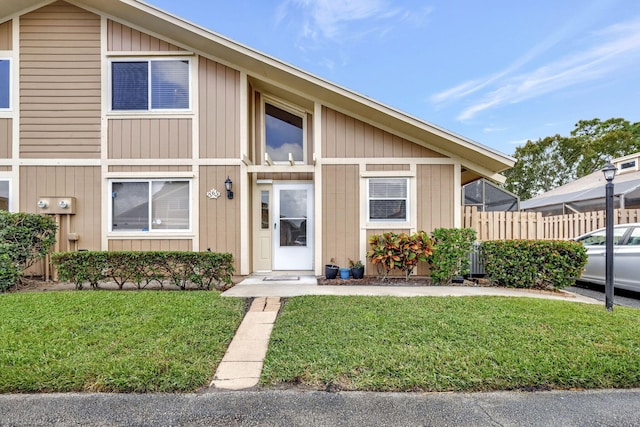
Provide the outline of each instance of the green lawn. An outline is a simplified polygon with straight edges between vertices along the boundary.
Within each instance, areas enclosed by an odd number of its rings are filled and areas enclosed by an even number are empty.
[[[260,383],[267,386],[285,383],[300,384],[321,388],[329,387],[348,390],[421,391],[468,391],[514,389],[640,387],[640,310],[616,307],[612,314],[600,305],[522,298],[480,297],[457,298],[321,297],[314,296],[289,299],[276,323]]]
[[[87,291],[83,292],[19,293],[0,295],[0,393],[17,392],[66,392],[70,391],[131,392],[158,392],[191,391],[208,384],[232,337],[243,316],[243,300],[231,298],[220,298],[218,292],[132,292]]]

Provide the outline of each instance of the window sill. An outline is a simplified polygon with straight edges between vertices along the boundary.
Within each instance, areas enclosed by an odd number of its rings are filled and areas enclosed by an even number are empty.
[[[155,231],[149,232],[124,231],[120,232],[107,232],[107,238],[113,240],[148,239],[146,240],[163,239],[194,239],[196,234],[191,231]]]

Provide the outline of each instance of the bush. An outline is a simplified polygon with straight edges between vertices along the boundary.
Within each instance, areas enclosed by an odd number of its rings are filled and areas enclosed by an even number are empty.
[[[405,233],[399,234],[389,232],[379,235],[372,235],[369,239],[371,250],[367,252],[367,256],[378,269],[378,276],[381,276],[383,281],[387,279],[389,272],[394,269],[400,269],[405,275],[406,281],[414,269],[420,261],[426,261],[431,252],[431,247],[432,243],[429,237],[423,230],[410,236]]]
[[[87,281],[92,288],[98,288],[101,281],[114,281],[121,290],[126,283],[132,283],[140,290],[154,281],[163,286],[164,280],[183,290],[191,283],[199,289],[226,289],[232,285],[233,263],[233,256],[228,253],[198,252],[165,252],[161,251],[139,252],[97,252],[82,251],[78,252],[57,253],[52,256],[52,262],[57,268],[60,279],[75,283],[77,289],[82,289]]]
[[[0,292],[5,292],[13,287],[17,282],[20,276],[20,271],[16,267],[13,261],[10,256],[3,247],[0,247]]]
[[[572,241],[545,241],[511,240],[509,241],[488,241],[481,244],[482,259],[488,278],[501,286],[525,288],[560,289],[572,285],[582,272],[587,260],[586,249],[579,243]]]
[[[51,248],[55,242],[57,226],[52,218],[36,214],[22,213],[13,213],[0,210],[0,254],[2,254],[0,264],[0,291],[5,291],[18,283],[24,271],[50,252]]]
[[[432,231],[433,247],[433,253],[427,258],[431,271],[431,277],[436,284],[446,284],[450,283],[453,277],[468,274],[470,261],[469,256],[476,238],[476,231],[468,228],[461,229],[457,228],[439,228]]]

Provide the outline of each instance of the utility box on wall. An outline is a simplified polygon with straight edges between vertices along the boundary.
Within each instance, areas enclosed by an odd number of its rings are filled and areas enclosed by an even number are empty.
[[[60,197],[40,196],[37,203],[38,213],[43,214],[76,214],[76,201],[75,197]]]

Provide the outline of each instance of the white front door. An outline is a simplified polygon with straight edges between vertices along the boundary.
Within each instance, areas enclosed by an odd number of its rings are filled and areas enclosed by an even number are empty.
[[[314,198],[313,191],[313,184],[278,184],[274,183],[273,188],[274,203],[273,228],[273,270],[313,270],[314,250],[313,202]]]

